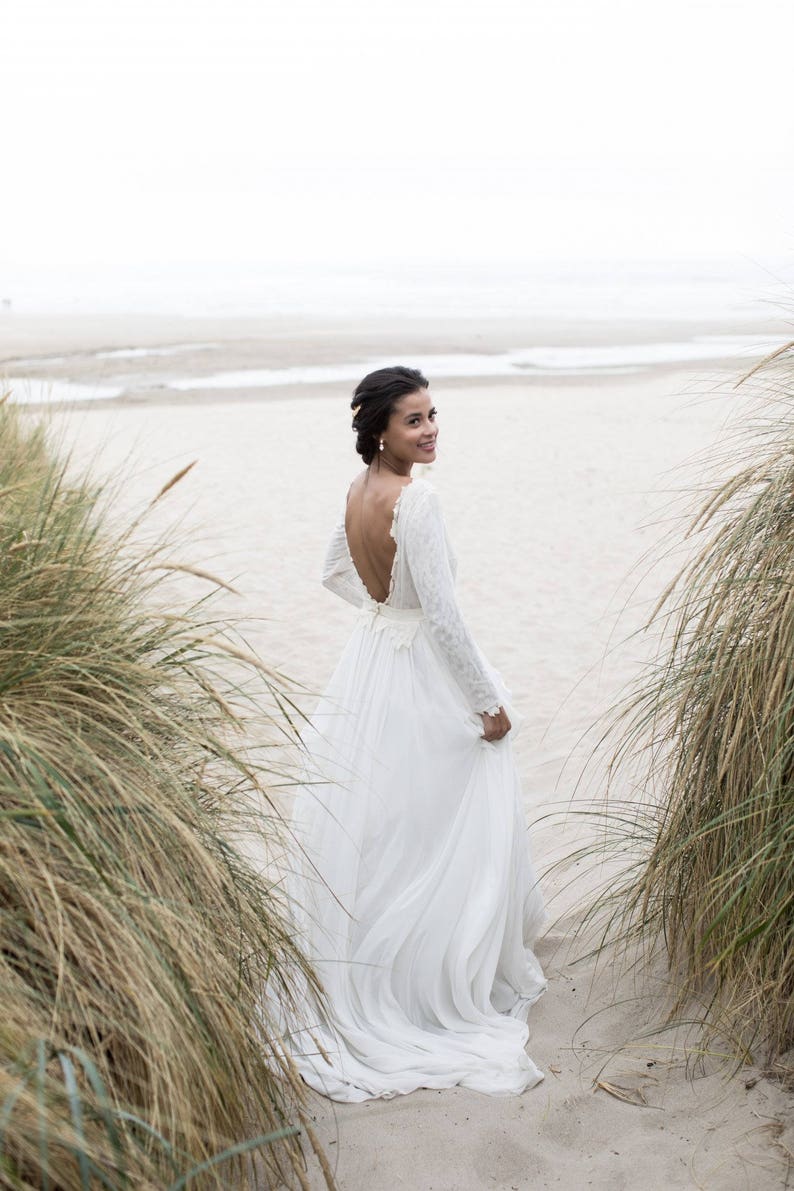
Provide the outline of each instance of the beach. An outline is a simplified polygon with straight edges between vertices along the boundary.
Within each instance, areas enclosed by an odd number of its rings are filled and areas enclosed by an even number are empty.
[[[209,383],[244,371],[342,367],[388,356],[413,366],[424,357],[493,356],[529,349],[626,349],[699,340],[710,345],[701,358],[597,365],[532,367],[517,375],[428,375],[440,422],[438,460],[423,471],[438,488],[456,555],[460,605],[479,645],[504,676],[522,719],[514,739],[534,857],[544,878],[551,922],[537,949],[551,985],[530,1016],[530,1054],[546,1074],[543,1084],[518,1098],[492,1099],[458,1089],[344,1106],[312,1097],[312,1110],[342,1191],[568,1188],[713,1188],[722,1191],[783,1187],[794,1140],[791,1096],[752,1064],[733,1075],[727,1048],[705,1055],[686,1050],[683,1037],[660,1031],[667,999],[665,967],[657,962],[646,984],[626,965],[596,961],[575,932],[599,875],[595,865],[548,872],[555,859],[575,847],[582,829],[561,813],[604,794],[604,755],[592,755],[602,718],[648,655],[649,645],[634,635],[674,572],[681,553],[661,553],[659,543],[702,476],[700,457],[717,439],[743,397],[731,385],[763,353],[746,344],[721,356],[713,350],[720,337],[786,341],[787,329],[780,320],[612,321],[380,318],[193,318],[2,315],[0,363],[6,376],[120,390],[105,400],[91,395],[52,407],[54,430],[106,477],[124,476],[120,507],[138,513],[184,466],[196,464],[153,510],[152,527],[182,521],[191,537],[179,547],[180,560],[223,577],[239,594],[224,593],[221,606],[245,622],[246,638],[266,662],[306,688],[298,700],[307,710],[327,680],[353,624],[354,610],[323,589],[318,581],[325,545],[360,463],[352,448],[348,380],[251,384]],[[185,576],[178,589],[187,595],[206,592],[199,579]]]

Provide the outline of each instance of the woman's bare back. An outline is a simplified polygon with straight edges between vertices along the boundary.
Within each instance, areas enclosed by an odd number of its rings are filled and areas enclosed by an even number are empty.
[[[404,486],[410,481],[410,477],[388,473],[374,474],[369,469],[356,478],[349,489],[345,515],[345,531],[349,551],[356,570],[371,598],[380,603],[388,598],[396,544],[390,533],[392,525],[395,505]]]

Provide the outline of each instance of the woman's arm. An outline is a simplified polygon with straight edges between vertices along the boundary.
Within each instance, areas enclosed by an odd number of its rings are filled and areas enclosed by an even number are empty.
[[[322,572],[322,582],[325,587],[356,607],[361,607],[363,602],[363,586],[356,572],[349,554],[343,516],[334,530],[327,549]]]
[[[434,639],[445,657],[454,676],[475,713],[497,716],[500,709],[499,695],[483,664],[478,650],[458,607],[450,565],[440,505],[437,494],[429,488],[412,503],[404,525],[404,549],[414,585]]]

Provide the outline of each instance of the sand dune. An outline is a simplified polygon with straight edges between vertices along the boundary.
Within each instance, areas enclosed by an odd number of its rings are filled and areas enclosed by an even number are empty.
[[[713,393],[727,369],[714,366],[707,372],[664,369],[637,376],[525,383],[432,382],[441,424],[439,459],[431,468],[458,556],[460,601],[480,645],[503,674],[525,719],[516,743],[534,852],[541,868],[574,844],[574,828],[543,817],[603,789],[598,764],[576,785],[595,737],[586,733],[635,671],[644,647],[627,639],[672,570],[672,558],[651,569],[637,561],[661,536],[671,497],[698,477],[694,455],[717,435],[734,398]],[[458,1089],[348,1107],[314,1098],[317,1127],[333,1158],[342,1191],[568,1188],[711,1188],[727,1191],[785,1186],[784,1141],[791,1151],[791,1097],[750,1067],[729,1081],[727,1064],[714,1054],[694,1061],[669,1033],[647,1033],[663,1012],[665,972],[660,968],[649,986],[607,964],[598,971],[573,934],[596,874],[580,869],[572,887],[556,874],[545,881],[554,923],[538,949],[551,980],[549,992],[531,1013],[531,1055],[547,1073],[544,1084],[518,1098],[494,1100]],[[349,426],[348,385],[334,389],[269,392],[267,401],[223,399],[194,403],[97,405],[56,415],[56,423],[81,455],[96,455],[100,469],[114,475],[132,452],[137,464],[122,499],[137,510],[186,462],[199,461],[156,514],[166,522],[183,515],[198,535],[188,557],[232,581],[242,594],[227,598],[230,610],[251,618],[249,637],[264,658],[313,690],[321,689],[351,628],[353,612],[319,586],[318,573],[327,536],[358,463]],[[44,344],[48,352],[118,343],[118,334],[63,327]],[[332,347],[293,324],[292,359],[350,350],[352,341]],[[204,337],[246,337],[253,328],[215,324]],[[433,339],[470,344],[471,328],[458,326]],[[594,1079],[626,1089],[632,1104],[594,1086]],[[163,342],[153,322],[145,338],[136,327],[136,342]],[[481,341],[496,350],[510,340],[506,333]],[[397,327],[377,342],[397,351]],[[13,350],[31,352],[33,339],[20,335]],[[414,345],[416,328],[406,327],[402,342]],[[238,347],[219,356],[231,365]],[[185,333],[169,326],[172,343]]]

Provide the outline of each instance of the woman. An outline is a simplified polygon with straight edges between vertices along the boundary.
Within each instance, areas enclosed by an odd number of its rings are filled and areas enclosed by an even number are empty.
[[[547,986],[529,945],[543,920],[543,903],[529,863],[517,776],[511,752],[507,691],[474,642],[461,617],[454,595],[454,560],[447,541],[437,497],[429,481],[411,476],[413,465],[435,460],[438,427],[426,380],[419,371],[396,365],[369,373],[355,389],[353,426],[366,468],[353,482],[327,554],[323,583],[359,609],[359,621],[314,715],[306,743],[318,773],[301,788],[294,816],[304,858],[293,893],[308,950],[324,985],[327,1003],[310,1007],[309,1027],[291,1036],[299,1071],[311,1086],[335,1100],[354,1101],[458,1084],[490,1094],[518,1094],[543,1078],[525,1052],[527,1008]]]

